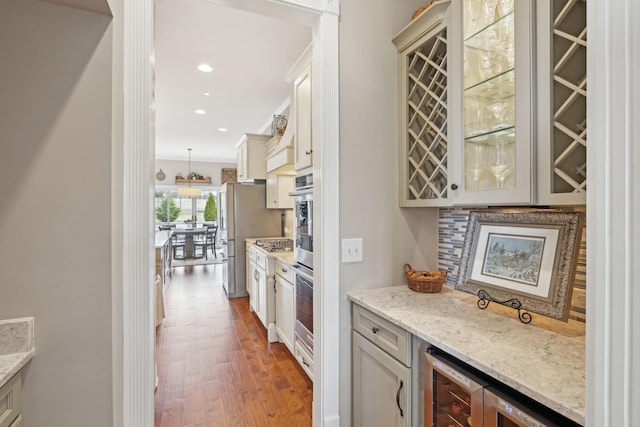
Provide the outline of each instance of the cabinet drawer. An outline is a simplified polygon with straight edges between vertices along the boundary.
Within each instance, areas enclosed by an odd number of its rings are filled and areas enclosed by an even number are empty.
[[[313,357],[303,345],[302,345],[298,339],[295,339],[294,355],[300,364],[311,380],[313,380]]]
[[[264,270],[267,270],[267,264],[268,256],[263,253],[260,251],[256,251],[255,257],[255,261],[258,266]]]
[[[6,384],[0,389],[0,427],[13,427],[14,425],[18,426],[22,423],[19,420],[18,424],[14,424],[14,423],[21,413],[21,373],[18,373]]]
[[[254,261],[255,263],[256,258],[257,250],[252,244],[247,246],[247,254],[249,258],[250,261]]]
[[[352,328],[381,348],[406,366],[411,367],[411,353],[410,348],[411,344],[410,333],[397,326],[377,315],[365,309],[355,303],[352,307]]]
[[[294,283],[294,271],[292,267],[288,264],[280,259],[276,259],[275,264],[275,272],[284,279],[291,283]]]

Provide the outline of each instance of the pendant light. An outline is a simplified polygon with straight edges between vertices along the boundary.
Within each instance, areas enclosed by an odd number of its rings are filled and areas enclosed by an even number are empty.
[[[191,185],[191,153],[192,149],[188,147],[189,155],[189,161],[188,165],[189,171],[187,178],[189,182],[189,187],[178,188],[178,196],[185,197],[200,197],[202,194],[201,189],[197,188],[192,188]]]

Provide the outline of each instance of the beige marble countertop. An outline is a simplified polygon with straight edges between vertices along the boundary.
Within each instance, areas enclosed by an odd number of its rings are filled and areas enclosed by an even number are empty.
[[[32,359],[35,351],[34,344],[34,318],[28,317],[0,321],[0,387],[7,383],[14,375]]]
[[[492,303],[487,310],[480,310],[476,305],[477,297],[445,286],[442,292],[434,294],[425,294],[412,291],[405,285],[384,288],[349,292],[348,299],[366,308],[435,346],[506,384],[583,426],[585,421],[585,345],[584,324],[557,322],[532,313],[534,320],[529,326],[519,322],[515,311]]]

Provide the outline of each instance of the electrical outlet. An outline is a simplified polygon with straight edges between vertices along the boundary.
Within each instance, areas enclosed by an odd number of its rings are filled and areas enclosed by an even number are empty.
[[[362,238],[354,238],[350,239],[342,239],[342,263],[363,262],[363,253]]]

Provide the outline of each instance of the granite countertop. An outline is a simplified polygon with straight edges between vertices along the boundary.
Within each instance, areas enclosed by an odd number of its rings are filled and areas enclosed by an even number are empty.
[[[349,292],[348,299],[388,320],[422,339],[517,390],[583,426],[585,421],[585,345],[584,324],[579,325],[547,320],[533,313],[534,321],[529,326],[519,322],[513,310],[491,304],[487,310],[480,310],[476,305],[477,297],[445,286],[442,292],[434,294],[425,294],[412,291],[405,285],[384,288]]]
[[[274,252],[264,251],[260,246],[255,246],[257,250],[258,250],[270,257],[279,259],[286,264],[292,266],[296,264],[294,257],[293,251]],[[264,238],[248,238],[245,241],[247,245],[255,245],[256,240],[263,239]],[[282,237],[278,238],[273,239],[281,239]],[[271,239],[269,238],[265,238],[264,239]]]
[[[0,321],[0,388],[4,385],[28,362],[32,359],[35,351],[34,344],[34,317],[27,317]]]

